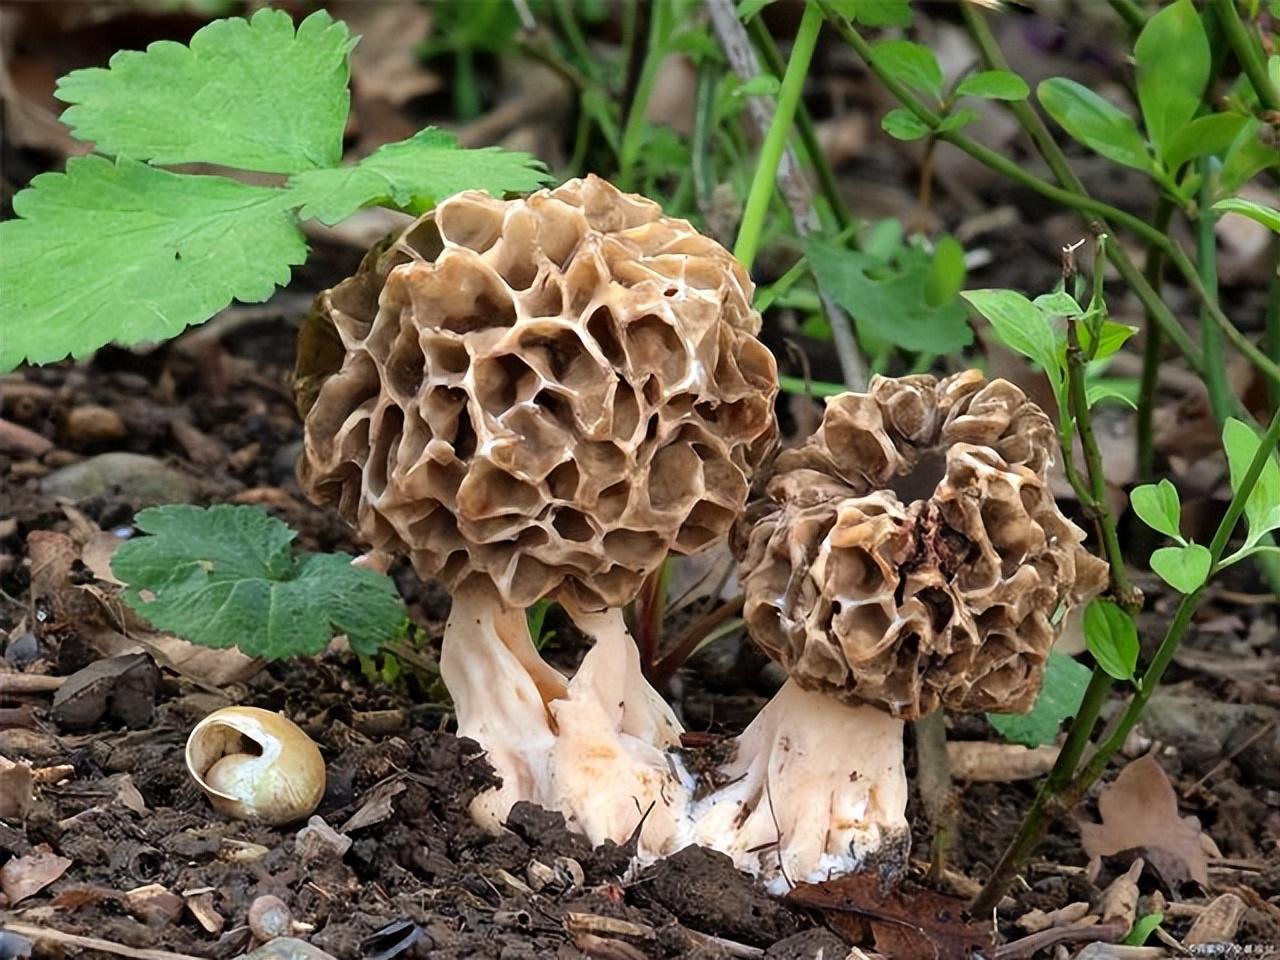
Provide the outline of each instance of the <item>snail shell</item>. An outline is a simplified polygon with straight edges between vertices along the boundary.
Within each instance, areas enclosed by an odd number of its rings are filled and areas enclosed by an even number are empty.
[[[325,765],[317,745],[295,724],[281,715],[258,708],[237,706],[221,709],[204,718],[192,731],[186,745],[186,762],[189,771],[218,812],[235,818],[255,820],[274,826],[306,819],[317,807],[325,790]]]

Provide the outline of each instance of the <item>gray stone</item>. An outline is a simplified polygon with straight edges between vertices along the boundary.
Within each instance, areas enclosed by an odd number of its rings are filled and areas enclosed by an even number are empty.
[[[197,477],[191,476],[152,457],[126,452],[112,452],[95,456],[59,469],[48,475],[41,481],[42,490],[47,494],[78,501],[105,496],[115,496],[137,508],[164,504],[189,503],[208,494],[207,484]]]

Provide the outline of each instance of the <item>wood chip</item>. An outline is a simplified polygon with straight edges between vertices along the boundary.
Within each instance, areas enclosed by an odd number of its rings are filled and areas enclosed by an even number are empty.
[[[983,741],[956,741],[947,743],[947,752],[953,779],[974,782],[1006,782],[1036,778],[1050,771],[1059,753],[1058,747],[1048,746],[1029,748],[1016,744],[994,743]]]
[[[22,822],[30,811],[33,801],[33,788],[34,778],[32,768],[25,764],[14,762],[0,756],[0,819],[12,822]]]
[[[0,672],[0,694],[22,694],[52,692],[58,690],[64,683],[66,678],[39,674],[32,674],[16,672]]]
[[[214,903],[214,892],[209,889],[203,892],[187,895],[185,899],[186,908],[206,932],[213,935],[221,934],[227,920],[216,910]]]
[[[1200,912],[1182,941],[1183,946],[1197,946],[1211,944],[1229,944],[1233,942],[1246,908],[1245,903],[1233,893],[1224,893],[1216,898]]]
[[[566,912],[563,922],[566,930],[572,934],[585,933],[610,936],[624,936],[636,939],[650,940],[656,938],[656,931],[652,926],[601,915],[572,912]]]

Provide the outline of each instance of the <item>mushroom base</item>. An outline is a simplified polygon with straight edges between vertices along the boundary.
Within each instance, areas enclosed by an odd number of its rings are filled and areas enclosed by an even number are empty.
[[[637,648],[625,627],[620,610],[571,614],[579,627],[596,641],[571,681],[543,661],[532,642],[523,610],[507,607],[485,589],[464,587],[455,593],[441,653],[441,675],[454,701],[459,735],[478,741],[503,785],[475,797],[470,812],[479,825],[497,832],[514,804],[523,799],[564,814],[568,825],[596,844],[609,840],[622,844],[638,833],[637,853],[644,861],[673,851],[686,813],[689,786],[669,750],[678,746],[682,729],[670,708],[642,676]]]
[[[903,762],[903,722],[871,706],[853,706],[805,689],[789,679],[737,740],[737,756],[719,771],[720,788],[693,804],[691,841],[730,854],[738,867],[763,878],[772,892],[783,892],[795,883],[816,881],[876,866],[884,873],[896,873],[904,866],[909,846],[909,829],[905,814],[908,792]]]

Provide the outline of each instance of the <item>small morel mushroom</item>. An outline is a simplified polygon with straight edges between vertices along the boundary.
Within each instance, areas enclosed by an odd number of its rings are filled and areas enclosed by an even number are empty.
[[[383,555],[407,555],[420,577],[440,577],[454,593],[441,659],[442,676],[454,700],[460,734],[478,740],[504,783],[477,798],[472,813],[495,828],[518,799],[560,811],[594,842],[629,837],[647,810],[640,850],[656,854],[671,846],[684,810],[666,750],[677,745],[681,727],[668,706],[646,682],[619,611],[670,552],[692,554],[726,534],[745,503],[750,475],[775,444],[776,363],[755,335],[759,327],[746,271],[718,244],[649,202],[592,177],[508,202],[473,191],[451,197],[367,258],[357,275],[327,293],[301,335],[297,387],[307,426],[300,480],[312,499],[333,505]],[[595,644],[571,681],[545,663],[531,642],[522,608],[546,596],[559,600]]]
[[[789,680],[737,741],[737,756],[719,773],[723,785],[694,809],[697,840],[731,854],[740,865],[781,885],[871,866],[894,873],[905,860],[908,844],[902,725],[940,707],[960,711],[1025,712],[1033,705],[1064,608],[1084,602],[1104,587],[1107,566],[1082,549],[1083,532],[1059,513],[1045,477],[1057,437],[1049,418],[1012,384],[969,371],[939,381],[931,376],[874,379],[868,394],[843,394],[829,401],[820,429],[800,447],[779,454],[763,500],[750,506],[736,540],[745,595],[744,618],[754,639],[789,672]]]

